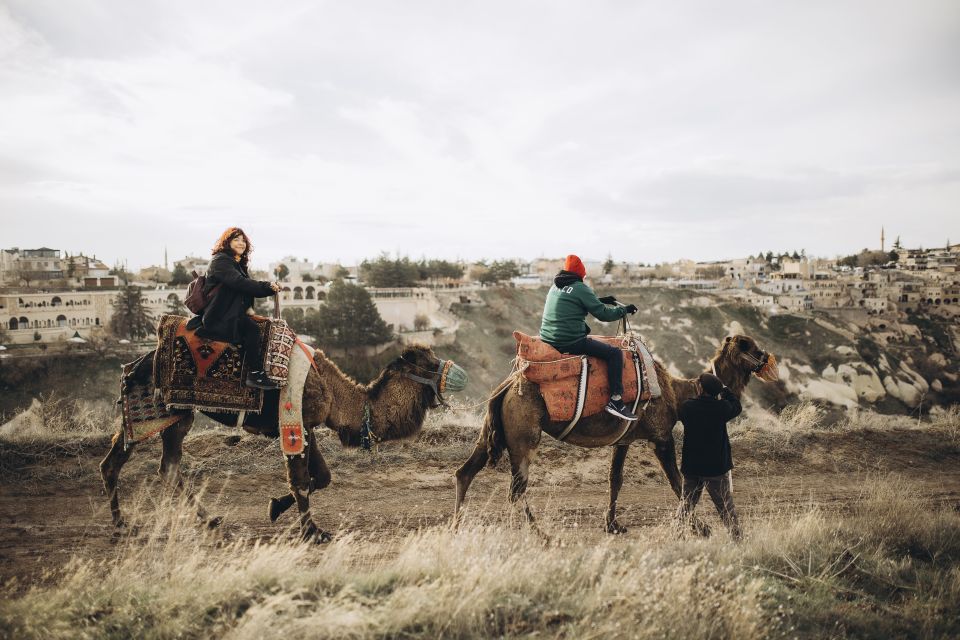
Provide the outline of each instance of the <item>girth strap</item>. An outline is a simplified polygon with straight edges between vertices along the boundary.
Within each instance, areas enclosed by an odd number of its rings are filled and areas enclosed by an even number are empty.
[[[588,361],[586,356],[582,356],[581,359],[582,366],[579,381],[577,402],[575,414],[572,420],[556,438],[561,441],[569,434],[579,421],[584,407],[588,377]]]

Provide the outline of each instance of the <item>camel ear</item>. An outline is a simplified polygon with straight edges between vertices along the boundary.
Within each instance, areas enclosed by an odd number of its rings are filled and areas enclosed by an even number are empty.
[[[725,339],[725,343],[729,343],[732,339],[732,336],[727,336]]]

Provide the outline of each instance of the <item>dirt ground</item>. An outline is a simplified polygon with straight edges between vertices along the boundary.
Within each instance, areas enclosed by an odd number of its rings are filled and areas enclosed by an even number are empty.
[[[750,433],[734,439],[735,499],[748,534],[752,517],[788,517],[814,503],[829,511],[847,509],[858,500],[864,481],[872,475],[898,474],[916,483],[925,499],[960,510],[960,451],[931,430],[896,429],[834,433],[816,432],[778,444]],[[109,445],[104,435],[73,446],[4,445],[0,484],[0,583],[15,579],[17,590],[46,581],[48,573],[73,557],[109,559],[117,542],[96,466]],[[469,452],[476,431],[465,429],[451,434],[424,433],[414,442],[388,444],[378,454],[342,449],[334,437],[323,439],[323,451],[334,473],[333,485],[311,496],[314,519],[322,528],[335,532],[354,531],[373,536],[392,535],[449,522],[454,502],[453,471]],[[192,434],[186,441],[183,468],[191,485],[204,488],[204,501],[212,513],[226,516],[220,531],[227,538],[265,539],[277,535],[293,535],[294,509],[272,525],[267,516],[268,499],[286,493],[282,457],[275,441],[216,428]],[[600,538],[607,497],[606,472],[610,451],[586,451],[545,441],[533,470],[528,494],[533,510],[567,535]],[[621,523],[629,528],[628,536],[644,536],[644,528],[668,523],[677,503],[650,450],[643,445],[632,448],[619,501]],[[156,472],[160,448],[156,439],[140,446],[121,475],[121,506],[129,513],[147,505],[154,509],[163,492]],[[511,514],[505,498],[510,475],[500,468],[480,473],[468,495],[468,517],[497,517]],[[721,526],[707,498],[698,511],[719,531]]]

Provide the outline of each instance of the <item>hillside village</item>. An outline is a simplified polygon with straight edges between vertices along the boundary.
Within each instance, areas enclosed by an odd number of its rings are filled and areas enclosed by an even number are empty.
[[[656,265],[590,260],[585,261],[589,279],[599,286],[650,286],[708,291],[720,297],[736,300],[770,313],[832,310],[866,322],[871,318],[897,320],[920,311],[948,318],[960,316],[960,243],[934,249],[903,249],[897,240],[892,250],[867,251],[844,259],[809,258],[802,254],[760,255],[715,262],[684,261]],[[109,325],[118,288],[128,284],[142,288],[146,310],[152,316],[181,310],[191,272],[205,272],[209,258],[187,257],[162,266],[150,266],[130,275],[120,264],[112,268],[95,258],[44,247],[37,249],[0,249],[0,316],[6,344],[45,343],[86,338]],[[421,333],[418,337],[427,341],[440,330],[449,333],[456,321],[443,311],[453,301],[469,300],[470,291],[492,286],[547,287],[562,264],[562,259],[509,260],[492,263],[444,263],[453,266],[441,277],[410,278],[400,286],[379,286],[363,271],[367,263],[349,266],[312,261],[291,256],[270,264],[267,270],[253,276],[283,282],[281,301],[283,308],[315,309],[322,305],[331,281],[340,278],[366,285],[382,316],[397,334]]]

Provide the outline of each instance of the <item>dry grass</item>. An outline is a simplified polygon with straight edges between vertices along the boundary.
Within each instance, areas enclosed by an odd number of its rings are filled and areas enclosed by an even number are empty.
[[[144,505],[137,511],[144,529],[120,542],[113,556],[98,562],[76,559],[43,586],[19,593],[10,588],[0,604],[0,627],[12,638],[142,637],[147,638],[356,638],[529,636],[583,638],[955,637],[960,631],[960,518],[955,511],[936,510],[900,477],[869,481],[853,514],[841,517],[810,507],[790,518],[760,517],[746,521],[749,536],[742,545],[732,545],[723,535],[707,540],[676,540],[667,524],[596,543],[584,540],[580,531],[568,530],[551,544],[511,522],[473,522],[457,533],[441,526],[406,535],[346,533],[324,548],[289,542],[287,533],[268,543],[227,542],[195,526],[189,509]]]

